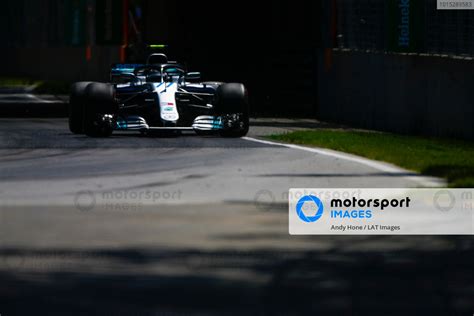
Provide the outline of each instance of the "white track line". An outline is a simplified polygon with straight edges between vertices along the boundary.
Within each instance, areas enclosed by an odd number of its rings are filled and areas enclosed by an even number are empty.
[[[24,95],[31,99],[38,101],[42,103],[54,103],[54,101],[46,100],[43,99],[38,97],[38,96],[31,94],[26,94]]]
[[[328,149],[307,147],[298,145],[282,143],[258,139],[250,137],[243,137],[245,140],[264,144],[284,147],[318,154],[361,164],[384,172],[397,174],[402,173],[415,173],[415,172],[403,169],[393,165],[383,162],[376,161],[350,154],[340,152]],[[446,185],[445,181],[437,178],[414,175],[415,176],[404,176],[403,178],[416,182],[424,187],[442,187]]]

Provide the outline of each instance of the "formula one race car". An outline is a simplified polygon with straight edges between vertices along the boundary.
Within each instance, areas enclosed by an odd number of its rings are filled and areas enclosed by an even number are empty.
[[[72,85],[69,106],[69,126],[72,133],[83,134],[94,137],[106,137],[111,135],[113,131],[138,131],[144,134],[175,132],[190,130],[202,135],[215,134],[225,137],[241,137],[247,134],[249,127],[249,108],[247,91],[242,83],[200,82],[200,72],[187,72],[184,66],[174,62],[169,62],[165,54],[153,54],[149,56],[146,64],[113,64],[110,74],[111,83],[85,82],[78,82]]]

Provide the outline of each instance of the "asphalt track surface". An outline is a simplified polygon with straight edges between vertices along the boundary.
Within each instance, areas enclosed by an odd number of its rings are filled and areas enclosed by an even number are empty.
[[[314,314],[441,315],[474,313],[474,268],[473,237],[402,236],[398,237],[356,236],[289,236],[286,194],[291,187],[418,187],[425,180],[405,171],[394,172],[335,155],[311,152],[245,139],[226,139],[189,134],[178,137],[142,137],[135,134],[117,134],[107,139],[94,139],[68,133],[66,119],[0,119],[0,313],[4,315],[25,314],[110,314],[115,315],[204,314]],[[271,133],[307,127],[308,122],[255,120],[249,136],[255,138]]]

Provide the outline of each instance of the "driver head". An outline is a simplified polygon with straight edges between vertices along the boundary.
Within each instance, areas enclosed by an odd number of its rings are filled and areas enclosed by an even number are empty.
[[[154,53],[149,56],[147,60],[147,64],[166,64],[168,61],[168,59],[166,55],[161,53]]]

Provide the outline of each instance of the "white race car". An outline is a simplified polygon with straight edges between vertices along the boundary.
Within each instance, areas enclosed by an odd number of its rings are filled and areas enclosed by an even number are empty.
[[[146,64],[116,64],[111,67],[111,83],[79,82],[73,84],[70,96],[69,109],[69,126],[72,133],[83,134],[94,137],[106,137],[111,135],[114,130],[127,131],[139,131],[143,133],[170,131],[192,130],[199,134],[216,134],[226,137],[241,137],[247,134],[249,127],[249,108],[247,91],[242,83],[200,82],[200,72],[186,72],[185,67],[175,62],[169,62],[165,54],[153,54],[149,56]]]

